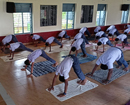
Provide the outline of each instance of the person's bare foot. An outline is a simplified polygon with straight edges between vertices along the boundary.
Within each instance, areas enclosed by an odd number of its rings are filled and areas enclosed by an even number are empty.
[[[56,63],[51,66],[55,67],[59,64],[57,63]]]
[[[93,74],[89,73],[91,74],[87,74],[87,76],[93,76]]]
[[[82,80],[77,81],[78,84],[81,84],[82,82]]]
[[[122,66],[118,66],[116,68],[118,69]]]
[[[11,60],[13,60],[13,58],[8,59]]]
[[[85,55],[80,56],[82,57],[87,57],[86,53]]]
[[[63,45],[61,45],[60,48],[63,48]]]
[[[107,80],[102,80],[102,83],[106,84],[110,81],[106,79]]]
[[[128,67],[123,69],[124,71],[128,71],[130,69]]]
[[[81,85],[85,85],[86,81],[87,83],[87,78],[85,78],[81,83]]]

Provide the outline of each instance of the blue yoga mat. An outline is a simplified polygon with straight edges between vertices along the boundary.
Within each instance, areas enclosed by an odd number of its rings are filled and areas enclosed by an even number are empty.
[[[77,56],[78,59],[80,64],[92,61],[98,58],[96,57],[98,56],[90,55],[92,54],[87,54],[87,57],[83,58],[85,57],[80,57],[84,54],[82,53],[78,53]],[[64,58],[68,56],[62,56]],[[73,55],[75,55],[74,53]]]
[[[48,73],[55,72],[56,71],[56,67],[51,66],[54,64],[52,62],[48,61],[42,61],[44,62],[39,62],[34,64],[33,71],[33,75],[36,77],[44,75]],[[27,70],[31,72],[31,66],[30,64],[27,68]]]

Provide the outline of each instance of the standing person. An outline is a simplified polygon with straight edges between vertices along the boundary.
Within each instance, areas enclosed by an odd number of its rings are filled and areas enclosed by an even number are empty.
[[[99,39],[97,45],[97,47],[95,51],[99,50],[98,49],[98,45],[99,46],[103,44],[103,53],[105,49],[104,50],[104,45],[106,45],[106,44],[112,47],[113,45],[110,40],[106,37],[103,37]]]
[[[99,65],[101,64],[100,68],[104,70],[110,69],[109,70],[108,74],[107,79],[102,81],[104,83],[108,83],[111,77],[113,70],[113,63],[116,61],[118,65],[117,68],[120,68],[122,65],[123,64],[125,68],[124,70],[126,71],[130,68],[128,68],[128,63],[124,60],[124,56],[122,50],[116,47],[112,47],[108,49],[105,53],[100,56],[96,62],[96,63],[90,75],[89,73],[88,76],[93,76],[94,73]]]
[[[84,27],[80,29],[79,32],[83,34],[86,33],[90,38],[91,35],[87,28],[88,27]]]
[[[49,37],[46,41],[45,45],[46,45],[44,50],[45,50],[47,45],[48,46],[50,47],[50,51],[48,52],[51,52],[51,43],[54,42],[58,44],[59,46],[60,44],[60,48],[63,48],[63,45],[54,37]]]
[[[58,39],[61,39],[61,43],[63,38],[65,38],[70,40],[71,39],[70,36],[68,36],[66,31],[65,30],[61,31],[58,35]]]
[[[9,56],[10,58],[12,54],[12,58],[8,60],[13,60],[14,55],[14,51],[19,48],[25,50],[30,51],[28,52],[32,52],[34,51],[26,47],[20,42],[16,42],[16,43],[9,44],[8,42],[6,45],[8,49],[9,47],[10,51],[10,56]]]
[[[34,41],[39,40],[45,42],[47,40],[43,39],[44,38],[36,34],[30,34],[31,38],[32,36],[33,42],[34,44]],[[35,45],[37,48],[37,43]]]
[[[94,30],[94,34],[95,34],[100,31],[101,31],[101,27],[99,26],[97,26]]]
[[[17,42],[19,41],[17,40],[16,36],[11,34],[11,35],[6,36],[2,41],[3,46],[2,46],[1,50],[4,51],[5,50],[5,46],[6,44],[12,42],[10,41]]]
[[[76,56],[77,56],[79,48],[80,50],[80,47],[83,53],[83,57],[87,57],[87,53],[85,47],[85,41],[81,38],[80,38],[78,39],[73,43],[69,54],[71,54],[71,51],[74,51],[72,52],[76,51],[75,57]]]
[[[56,79],[58,76],[59,74],[59,79],[60,81],[65,83],[64,92],[56,96],[60,97],[64,97],[67,93],[68,83],[69,73],[71,69],[72,66],[74,70],[74,71],[80,80],[81,81],[76,82],[82,85],[86,85],[85,84],[87,80],[84,75],[80,67],[79,61],[78,61],[77,57],[73,56],[74,55],[70,55],[68,56],[58,65],[55,75],[53,79],[52,84],[50,88],[48,88],[49,91],[54,90],[54,87]]]
[[[120,34],[120,35],[116,37],[115,42],[116,40],[115,45],[116,47],[116,43],[117,44],[119,40],[122,41],[122,48],[124,48],[124,46],[128,46],[127,37],[128,36],[124,34]]]
[[[26,61],[24,62],[26,66],[25,67],[25,68],[20,70],[25,71],[28,65],[30,65],[30,63],[32,63],[31,66],[31,74],[27,76],[30,76],[28,77],[32,76],[33,72],[33,68],[35,60],[39,57],[40,57],[40,56],[53,63],[54,65],[53,64],[54,67],[58,65],[57,64],[56,61],[49,57],[44,51],[45,50],[40,49],[36,49],[38,50],[34,50],[31,54],[29,54]]]

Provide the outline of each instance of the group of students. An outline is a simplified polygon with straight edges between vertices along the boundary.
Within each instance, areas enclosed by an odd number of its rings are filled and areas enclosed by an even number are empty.
[[[82,57],[87,57],[87,53],[85,47],[85,43],[88,44],[89,44],[84,34],[85,32],[89,37],[90,35],[90,34],[86,27],[84,27],[80,29],[79,33],[75,36],[73,41],[71,44],[71,49],[68,56],[58,65],[58,64],[55,60],[51,58],[46,54],[44,50],[40,49],[38,49],[34,51],[26,47],[20,42],[19,43],[17,39],[14,35],[10,35],[6,37],[2,40],[2,42],[4,46],[2,49],[3,50],[5,49],[5,45],[13,52],[15,51],[15,49],[20,48],[31,52],[28,56],[26,61],[24,62],[26,66],[22,69],[21,70],[25,71],[27,67],[27,66],[31,64],[31,74],[27,76],[32,76],[33,72],[33,68],[35,60],[36,59],[40,56],[53,63],[53,65],[51,66],[57,67],[54,78],[53,79],[52,84],[50,88],[48,88],[49,91],[54,90],[54,86],[56,79],[58,76],[59,74],[59,80],[65,83],[65,85],[64,92],[58,95],[58,97],[62,97],[66,95],[67,91],[69,74],[72,66],[74,70],[74,71],[79,79],[81,79],[76,83],[83,85],[85,84],[87,80],[82,71],[80,65],[78,58],[76,57],[78,53],[78,50],[81,48],[83,55]],[[127,71],[128,69],[128,64],[124,59],[123,52],[118,48],[113,46],[111,42],[108,37],[111,33],[109,33],[113,31],[110,30],[116,29],[116,31],[114,31],[114,34],[112,33],[113,36],[115,33],[117,36],[118,37],[114,40],[116,41],[120,40],[125,44],[121,44],[124,46],[125,45],[127,41],[127,37],[124,37],[125,34],[120,34],[117,29],[113,26],[110,26],[107,30],[109,34],[108,35],[108,36],[100,29],[102,28],[98,26],[94,31],[95,33],[96,40],[99,39],[97,44],[99,47],[102,43],[103,45],[107,44],[112,47],[108,49],[108,50],[99,57],[90,75],[89,73],[88,76],[93,76],[94,73],[99,65],[101,64],[101,69],[105,69],[103,70],[109,69],[109,72],[106,80],[102,81],[105,83],[108,83],[111,77],[113,69],[113,64],[116,60],[118,64],[118,68],[122,66],[122,64],[123,64],[125,68],[124,70]],[[63,47],[62,42],[61,44],[62,40],[63,37],[69,39],[70,39],[70,36],[67,35],[66,31],[63,30],[63,31],[59,33],[58,38],[61,42],[60,42],[54,37],[50,37],[46,40],[44,39],[40,36],[35,34],[31,34],[32,39],[36,40],[40,40],[44,42],[46,46],[50,46],[50,52],[51,50],[51,43],[54,42],[61,46],[59,47],[61,48]],[[76,51],[75,57],[74,55],[71,55],[71,51]],[[9,44],[10,41],[11,43],[11,40],[15,42],[16,43]],[[13,60],[14,53],[13,53],[12,58]],[[103,48],[103,53],[104,51],[104,47]],[[97,49],[95,50],[98,50],[98,46]]]

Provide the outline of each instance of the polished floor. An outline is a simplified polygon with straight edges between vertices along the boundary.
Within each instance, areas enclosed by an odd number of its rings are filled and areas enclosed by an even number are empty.
[[[45,89],[51,86],[52,80],[55,73],[50,73],[39,77],[35,77],[29,78],[26,76],[30,73],[27,71],[20,71],[23,66],[25,59],[23,59],[15,61],[5,62],[4,63],[2,59],[0,59],[0,82],[4,87],[16,105],[125,105],[130,99],[130,74],[128,74],[119,78],[111,83],[107,85],[103,85],[87,77],[86,78],[91,81],[99,85],[98,87],[92,90],[86,92],[80,95],[74,97],[63,102],[58,101],[57,99],[48,92]],[[86,73],[91,72],[96,61],[95,59],[94,61],[87,63],[81,64],[81,66],[83,73]],[[70,52],[68,51],[63,51],[63,52],[48,54],[51,57],[60,63],[60,62],[64,59],[60,57],[63,55],[66,55]],[[89,54],[91,54],[95,55],[99,57],[102,53],[100,53],[94,52],[89,49],[95,49],[95,45],[91,47],[86,49]],[[73,69],[71,69],[70,76],[69,80],[72,80],[78,77],[76,75],[73,70]],[[124,54],[125,60],[130,60],[130,51],[125,51]],[[35,61],[38,62],[46,60],[40,57]],[[40,47],[35,47],[31,45],[26,46],[33,49],[37,49]],[[5,105],[1,97],[0,99],[0,105]],[[0,51],[0,56],[7,55],[9,54],[4,54]],[[57,80],[55,84],[60,84],[61,82]]]

